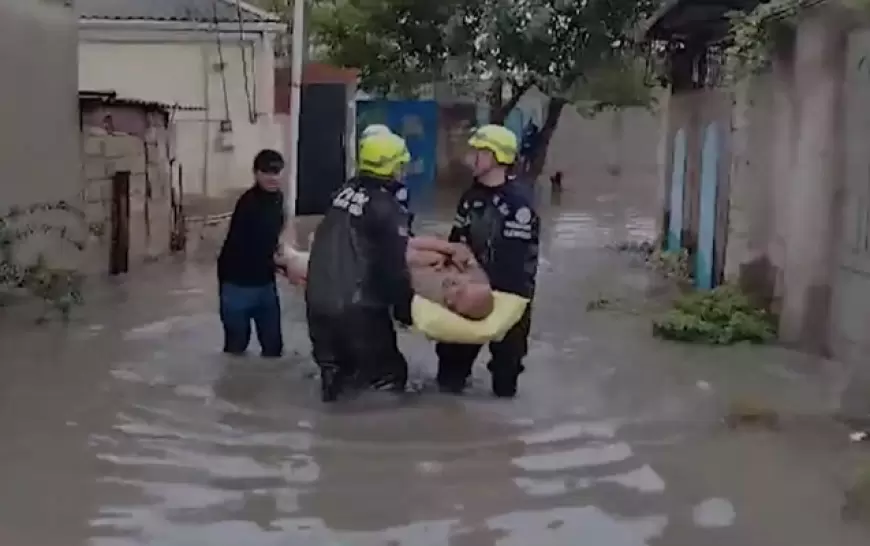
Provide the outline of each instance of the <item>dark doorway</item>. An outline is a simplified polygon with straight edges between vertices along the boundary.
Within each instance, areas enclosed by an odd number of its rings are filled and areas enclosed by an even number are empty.
[[[305,84],[302,89],[301,100],[299,154],[299,170],[296,207],[296,213],[300,215],[317,215],[325,213],[330,203],[330,196],[346,180],[346,127],[348,112],[347,87],[343,84]]]
[[[112,178],[111,224],[110,263],[109,271],[110,275],[116,275],[127,273],[129,268],[130,222],[130,171],[116,172]]]

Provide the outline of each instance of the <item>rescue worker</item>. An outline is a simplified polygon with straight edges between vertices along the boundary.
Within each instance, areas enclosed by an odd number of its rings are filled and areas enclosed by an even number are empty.
[[[413,224],[414,216],[410,209],[409,193],[403,178],[391,181],[387,187],[407,215],[409,234],[413,237]],[[362,133],[361,138],[365,139],[366,137],[378,134],[394,134],[388,126],[381,124],[373,124],[366,127]]]
[[[284,161],[279,151],[263,150],[253,159],[254,185],[240,196],[234,208],[227,234],[218,258],[217,269],[219,284],[220,316],[224,332],[224,353],[242,355],[247,349],[251,334],[251,322],[255,325],[262,356],[268,358],[281,357],[283,350],[280,304],[275,281],[276,268],[275,255],[285,222],[281,175],[284,168]]]
[[[404,392],[408,377],[407,362],[398,348],[393,318],[405,325],[411,324],[410,307],[413,294],[406,258],[408,231],[404,213],[386,186],[399,177],[410,157],[403,140],[394,134],[376,134],[365,138],[360,142],[358,173],[337,191],[330,207],[315,233],[310,254],[306,295],[307,318],[314,358],[321,370],[321,395],[324,402],[335,401],[351,381]]]
[[[516,294],[530,300],[534,297],[537,270],[540,221],[526,191],[521,187],[522,181],[509,177],[508,170],[517,158],[517,139],[513,132],[500,125],[486,125],[475,130],[468,142],[471,148],[466,161],[474,174],[474,184],[461,196],[449,240],[466,244],[486,273],[494,290]],[[492,392],[497,397],[512,398],[516,395],[519,376],[524,371],[523,360],[527,352],[531,318],[531,301],[525,314],[501,341],[490,343],[491,360],[488,366],[492,380]],[[442,392],[462,394],[481,346],[459,344],[439,343],[436,347],[438,362],[437,381]]]

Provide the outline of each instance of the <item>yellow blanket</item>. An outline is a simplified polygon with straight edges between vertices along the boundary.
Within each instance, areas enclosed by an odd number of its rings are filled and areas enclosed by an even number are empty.
[[[412,301],[412,315],[414,327],[431,339],[442,342],[470,344],[482,344],[503,339],[507,333],[522,317],[528,305],[528,300],[517,295],[495,291],[494,296],[494,309],[487,318],[477,321],[470,320],[456,314],[438,304],[416,295]]]
[[[507,333],[522,317],[528,305],[528,300],[517,295],[495,291],[494,295],[494,309],[486,319],[476,321],[465,318],[454,313],[442,306],[419,296],[414,296],[412,303],[412,315],[414,327],[432,340],[451,343],[482,344],[501,340]],[[303,271],[307,270],[308,253],[286,246],[283,253],[288,267]]]

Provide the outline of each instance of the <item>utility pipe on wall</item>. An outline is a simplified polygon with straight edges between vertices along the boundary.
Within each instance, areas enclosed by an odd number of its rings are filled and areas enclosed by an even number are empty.
[[[288,217],[295,216],[295,207],[298,190],[299,164],[299,124],[301,109],[301,93],[304,40],[304,24],[305,0],[294,0],[292,24],[290,109],[289,156],[287,164],[288,174],[288,187],[286,193],[286,208]]]

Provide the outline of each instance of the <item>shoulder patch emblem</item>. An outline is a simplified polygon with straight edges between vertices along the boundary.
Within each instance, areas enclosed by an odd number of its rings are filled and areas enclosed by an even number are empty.
[[[516,221],[521,224],[528,224],[532,218],[532,214],[531,210],[527,207],[521,207],[516,211],[515,216]]]

